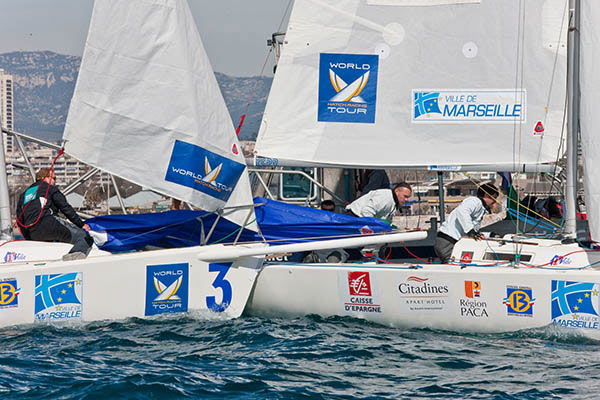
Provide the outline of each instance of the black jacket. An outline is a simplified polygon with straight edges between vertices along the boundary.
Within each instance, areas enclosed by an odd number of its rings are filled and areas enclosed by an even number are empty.
[[[41,180],[31,185],[27,190],[20,195],[17,205],[16,215],[21,228],[31,225],[39,218],[40,221],[46,217],[56,215],[59,211],[63,213],[66,218],[81,229],[85,223],[77,214],[71,205],[69,205],[65,197],[55,185],[51,185]],[[43,203],[43,212],[39,215]]]
[[[367,177],[367,182],[365,186],[361,190],[361,196],[373,190],[382,189],[390,189],[390,183],[389,178],[385,170],[378,169],[376,170],[371,170]]]

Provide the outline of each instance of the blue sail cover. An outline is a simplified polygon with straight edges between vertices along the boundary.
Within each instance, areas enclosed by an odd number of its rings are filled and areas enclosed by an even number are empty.
[[[89,219],[85,222],[95,231],[106,232],[108,239],[100,248],[112,252],[121,252],[141,249],[148,245],[164,248],[186,247],[200,245],[203,229],[206,236],[217,218],[215,214],[202,211],[175,210],[159,213],[120,215],[108,215]],[[318,238],[332,239],[362,234],[389,232],[393,228],[385,222],[375,218],[359,218],[257,197],[254,200],[257,223],[265,239],[273,244],[287,244],[311,241]],[[240,227],[221,217],[207,244],[234,242]],[[261,236],[249,230],[243,230],[238,242],[262,241]]]

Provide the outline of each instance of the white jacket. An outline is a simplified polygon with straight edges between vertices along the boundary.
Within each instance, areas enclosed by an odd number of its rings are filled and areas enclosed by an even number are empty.
[[[347,210],[351,210],[354,214],[360,217],[373,217],[383,219],[390,222],[396,211],[396,204],[392,189],[379,189],[377,190],[373,190],[360,197],[346,207]]]
[[[439,231],[457,240],[458,240],[472,230],[479,231],[482,219],[487,211],[484,206],[482,200],[477,197],[466,197],[460,204],[460,205],[451,212],[446,221],[443,222],[439,229]]]

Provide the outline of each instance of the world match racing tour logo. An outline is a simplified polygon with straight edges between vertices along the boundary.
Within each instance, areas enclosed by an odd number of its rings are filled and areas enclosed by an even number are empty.
[[[526,122],[526,90],[497,89],[429,90],[412,90],[412,103],[413,107],[412,122],[419,123],[479,122],[483,123],[522,122]]]
[[[378,65],[378,55],[335,54],[321,53],[319,67],[318,121],[327,122],[373,123],[375,119]]]
[[[152,265],[147,266],[146,285],[146,299],[145,316],[167,313],[186,312],[188,311],[189,266],[186,262],[179,264],[174,264]]]
[[[228,200],[233,190],[245,168],[245,165],[212,152],[196,145],[176,140],[172,152],[166,175],[165,180],[171,182],[188,187],[225,202]]]

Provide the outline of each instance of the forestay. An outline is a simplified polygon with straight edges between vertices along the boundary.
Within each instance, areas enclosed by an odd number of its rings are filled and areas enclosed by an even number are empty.
[[[598,65],[600,65],[600,28],[598,24],[600,16],[600,3],[596,0],[583,0],[581,4],[581,46],[581,62],[580,89],[581,93],[580,112],[581,146],[583,157],[586,211],[592,239],[596,240],[600,239],[600,185],[598,185],[597,176],[600,165],[600,142],[598,138],[598,128],[600,124],[599,108],[600,104],[600,93],[597,89],[600,85],[600,77],[598,73]]]
[[[445,166],[488,164],[510,165],[556,161],[561,137],[565,105],[567,0],[468,0],[296,0],[255,150],[259,156],[291,160],[313,164],[392,167],[403,166]]]
[[[209,212],[225,206],[252,205],[252,200],[245,163],[233,126],[186,0],[96,0],[75,92],[71,104],[64,134],[66,152],[91,165],[156,191],[191,203]],[[249,213],[247,209],[225,215],[240,225]]]

